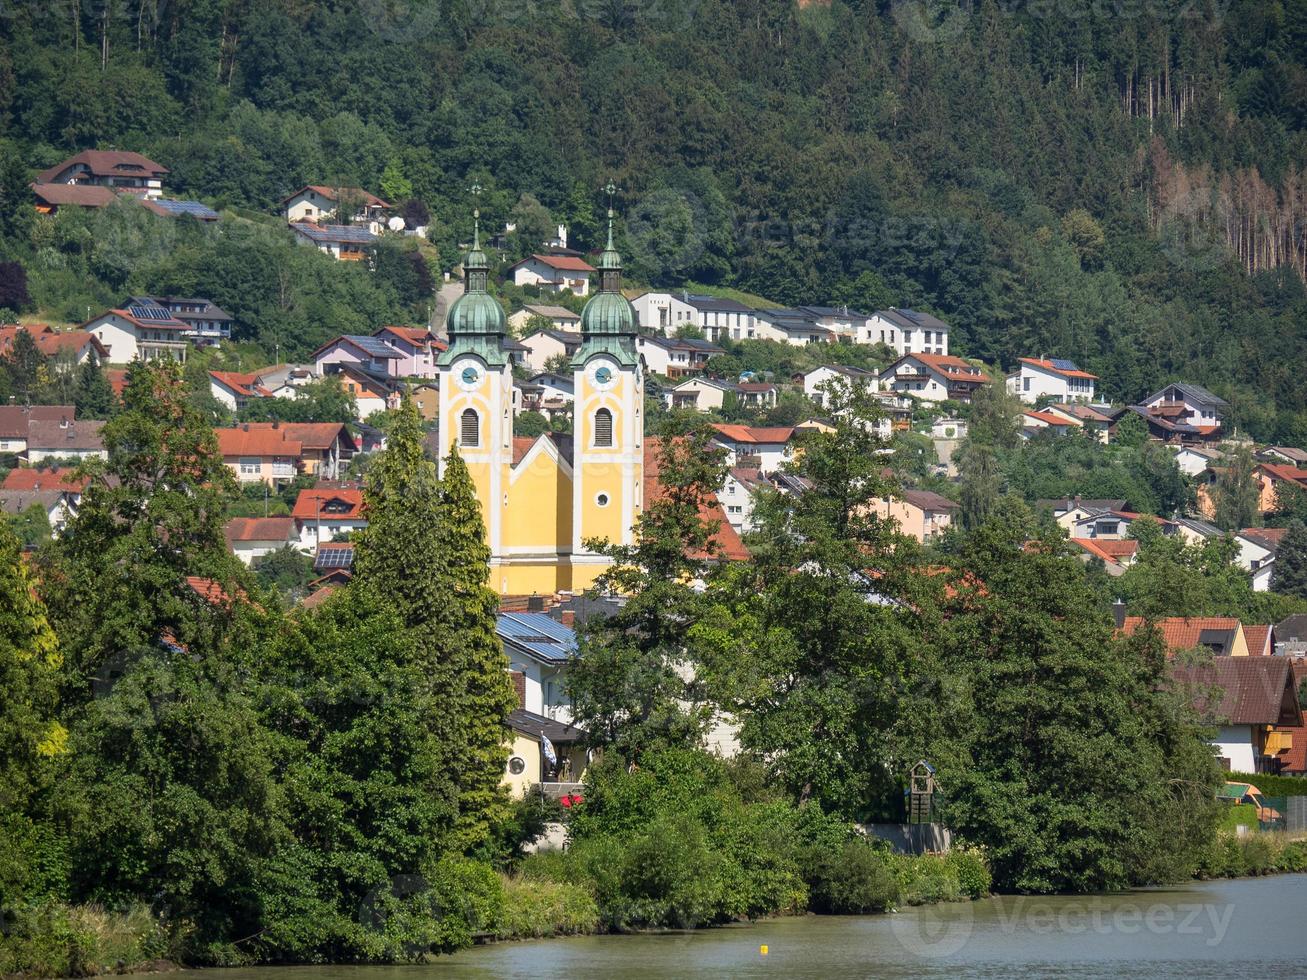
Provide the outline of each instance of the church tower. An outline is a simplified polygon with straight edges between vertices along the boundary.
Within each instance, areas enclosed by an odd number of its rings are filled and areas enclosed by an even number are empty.
[[[439,379],[439,435],[441,451],[440,471],[444,474],[444,459],[455,445],[466,463],[483,507],[491,558],[491,587],[502,590],[498,567],[504,554],[504,507],[512,455],[512,377],[510,359],[503,347],[507,326],[503,308],[487,290],[489,262],[479,243],[479,208],[474,211],[474,242],[463,263],[465,292],[450,307],[446,322],[449,347],[437,360]],[[478,197],[482,188],[474,184],[472,194]]]
[[[571,363],[574,372],[572,589],[578,592],[590,586],[610,561],[586,549],[586,539],[605,538],[614,544],[634,544],[634,523],[643,506],[643,378],[636,346],[637,320],[633,307],[621,292],[621,259],[614,247],[612,196],[616,189],[610,180],[606,188],[610,198],[607,245],[598,262],[599,290],[586,304],[581,315],[582,342]]]

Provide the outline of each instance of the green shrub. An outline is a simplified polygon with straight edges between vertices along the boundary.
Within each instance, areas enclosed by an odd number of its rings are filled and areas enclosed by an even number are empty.
[[[1242,804],[1230,805],[1226,804],[1222,806],[1221,818],[1217,827],[1224,831],[1233,832],[1236,826],[1245,826],[1256,830],[1258,826],[1258,807],[1252,804]]]
[[[1307,778],[1299,777],[1263,774],[1227,773],[1224,778],[1230,782],[1244,782],[1253,784],[1266,796],[1276,797],[1291,796],[1307,796]]]
[[[947,855],[947,860],[957,877],[959,886],[964,894],[973,899],[980,898],[990,893],[992,878],[987,862],[979,851],[967,849],[954,849]]]
[[[5,929],[0,933],[0,976],[53,977],[82,977],[107,972],[119,972],[149,961],[168,957],[171,952],[168,935],[145,906],[135,906],[122,913],[111,913],[98,906],[68,906],[59,902],[8,910]]]
[[[813,911],[829,914],[863,914],[884,911],[899,903],[900,883],[883,849],[864,839],[850,839],[837,849],[814,847],[806,851],[806,871],[810,893],[810,906]]]
[[[902,901],[909,905],[918,905],[961,900],[965,896],[956,871],[946,858],[930,855],[917,857],[902,855],[894,855]]]
[[[499,939],[542,938],[565,935],[586,934],[598,931],[600,919],[598,906],[592,894],[585,887],[561,881],[522,877],[504,877],[501,882],[504,899],[500,917],[493,929],[495,937]]]

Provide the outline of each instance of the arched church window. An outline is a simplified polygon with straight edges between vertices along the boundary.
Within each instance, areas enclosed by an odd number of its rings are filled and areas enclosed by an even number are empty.
[[[464,410],[461,415],[460,434],[460,445],[465,448],[479,446],[479,419],[476,411],[470,408]]]
[[[595,427],[594,446],[599,447],[613,447],[613,414],[608,408],[600,408],[595,415]]]

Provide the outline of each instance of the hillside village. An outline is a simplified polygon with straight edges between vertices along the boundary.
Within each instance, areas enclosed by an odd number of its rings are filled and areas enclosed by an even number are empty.
[[[1256,594],[1277,591],[1278,554],[1290,520],[1307,517],[1307,449],[1247,440],[1225,399],[1182,378],[1123,403],[1101,399],[1102,380],[1056,352],[1032,351],[1008,365],[986,364],[956,350],[948,323],[926,312],[896,307],[862,312],[847,305],[784,307],[680,288],[638,289],[622,283],[612,239],[598,256],[568,249],[566,226],[495,280],[478,225],[469,253],[442,277],[443,320],[333,337],[300,363],[253,364],[246,348],[235,371],[225,358],[241,328],[236,318],[208,298],[134,295],[76,325],[56,329],[32,318],[0,327],[0,352],[16,375],[47,379],[44,392],[0,407],[0,459],[7,467],[0,503],[29,546],[61,531],[78,511],[84,480],[77,465],[107,455],[98,436],[134,363],[165,359],[185,364],[193,398],[213,419],[219,451],[242,493],[225,526],[230,552],[312,608],[352,577],[353,537],[368,525],[361,486],[404,397],[411,398],[425,424],[434,461],[456,444],[468,455],[482,499],[502,606],[501,633],[514,661],[521,711],[564,727],[572,720],[559,675],[573,646],[573,609],[603,566],[583,542],[594,535],[627,544],[657,465],[658,435],[705,425],[727,467],[710,517],[721,524],[722,557],[743,556],[761,497],[806,492],[793,466],[806,437],[835,430],[839,391],[857,390],[869,398],[887,489],[874,508],[903,534],[944,557],[955,534],[979,518],[965,510],[974,425],[1002,419],[1010,438],[1004,452],[1054,460],[1070,446],[1096,461],[1089,471],[1074,463],[1049,496],[1038,483],[994,482],[992,490],[1017,494],[1061,529],[1084,561],[1112,580],[1135,567],[1153,532],[1195,550],[1220,544]],[[31,187],[38,214],[134,201],[165,220],[230,221],[199,203],[165,197],[168,169],[138,154],[89,150],[43,172]],[[424,218],[359,188],[306,185],[284,199],[281,216],[297,241],[335,260],[371,266],[379,239],[425,237]],[[1197,644],[1234,656],[1302,652],[1301,615],[1275,623],[1248,623],[1226,616],[1198,620]],[[1303,772],[1307,731],[1281,730],[1270,717],[1231,739],[1239,770]],[[1169,492],[1101,495],[1128,456],[1148,448],[1151,480]],[[591,501],[581,446],[623,466],[629,486],[603,490]],[[543,656],[508,635],[526,621],[562,646]],[[508,312],[490,292],[520,287]],[[1190,627],[1167,619],[1159,624],[1167,638]],[[543,516],[573,508],[575,512],[550,528]],[[490,382],[489,404],[465,395]],[[85,398],[40,405],[60,390]],[[611,369],[587,366],[593,356],[614,357]],[[491,431],[478,432],[480,410],[488,410]],[[577,739],[560,728],[554,743]]]

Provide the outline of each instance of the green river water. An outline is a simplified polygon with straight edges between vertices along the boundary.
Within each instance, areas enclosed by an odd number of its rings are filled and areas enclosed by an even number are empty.
[[[1307,977],[1307,874],[1213,882],[1099,897],[999,897],[972,903],[909,909],[890,915],[859,917],[798,917],[684,934],[585,937],[502,944],[475,948],[429,964],[399,967],[307,967],[197,971],[186,980],[483,980],[487,978],[596,978],[770,977],[803,980],[822,978],[987,978],[1068,976],[1110,978],[1164,977],[1188,980]]]

